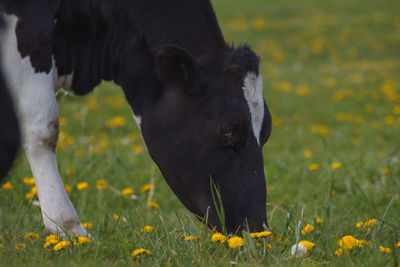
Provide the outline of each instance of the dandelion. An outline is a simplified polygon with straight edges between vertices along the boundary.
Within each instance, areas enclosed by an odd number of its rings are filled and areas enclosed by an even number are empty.
[[[141,154],[143,151],[142,147],[138,145],[134,146],[133,145],[132,149],[135,154]]]
[[[303,154],[304,152],[304,155],[305,158],[310,158],[312,155],[312,151],[310,150],[304,150]]]
[[[199,238],[191,235],[189,235],[185,237],[186,242],[187,241],[192,240],[196,240]]]
[[[91,239],[85,236],[79,236],[78,239],[78,244],[83,244],[91,242]]]
[[[43,247],[46,248],[50,247],[51,245],[56,244],[58,243],[58,239],[51,239],[45,242]]]
[[[149,202],[148,201],[147,206],[151,208],[158,209],[159,207],[159,205],[157,203],[153,202]]]
[[[3,184],[2,187],[3,189],[8,190],[12,190],[13,188],[12,184],[10,183],[12,182],[7,182]]]
[[[308,224],[302,229],[301,233],[304,235],[305,235],[310,232],[314,231],[314,226],[313,226],[309,224]]]
[[[46,241],[54,240],[58,241],[59,239],[59,237],[58,236],[54,234],[51,234],[46,237]]]
[[[332,197],[336,195],[336,192],[333,188],[330,192],[330,193]]]
[[[56,244],[53,248],[53,250],[58,251],[70,245],[72,243],[69,241],[63,240],[65,241],[61,241]]]
[[[141,232],[151,233],[152,232],[154,228],[153,227],[149,225],[145,225],[144,227],[140,229],[140,233]]]
[[[400,242],[399,240],[395,246],[397,247],[400,247]]]
[[[300,86],[296,87],[296,93],[299,95],[305,95],[309,94],[309,90],[310,91],[308,87],[306,86]]]
[[[382,168],[381,172],[384,174],[388,174],[389,173],[389,169],[387,168]]]
[[[368,227],[376,223],[376,219],[370,219],[366,221],[363,225],[364,227]]]
[[[151,252],[149,250],[142,248],[138,248],[140,249],[136,249],[132,252],[131,256],[135,258],[139,258],[143,255],[151,255]]]
[[[109,128],[114,128],[122,126],[126,124],[126,119],[124,117],[120,116],[117,116],[113,118],[114,119],[108,120],[106,122],[106,127]]]
[[[391,253],[391,249],[389,248],[385,248],[387,247],[380,246],[379,248],[382,253],[389,254]]]
[[[214,233],[211,238],[212,243],[213,242],[217,242],[224,243],[226,239],[226,238],[222,233],[216,232],[218,233]]]
[[[147,184],[143,186],[140,190],[142,193],[150,191],[152,189],[152,185],[151,184]]]
[[[320,225],[321,224],[323,223],[323,220],[319,218],[317,218],[316,221],[316,223]]]
[[[342,248],[338,248],[334,253],[335,255],[340,256],[343,254],[343,249]]]
[[[118,221],[120,217],[119,215],[115,214],[114,213],[113,218],[114,220]]]
[[[316,245],[314,243],[306,240],[302,240],[298,242],[300,243],[298,244],[301,244],[305,246],[308,252],[309,251]]]
[[[4,248],[4,244],[1,244],[0,242],[0,249],[3,249]]]
[[[100,179],[96,181],[96,188],[99,190],[103,190],[107,189],[107,183],[104,179]]]
[[[81,223],[82,227],[84,227],[86,229],[92,228],[92,224],[88,222],[85,222]]]
[[[71,191],[71,187],[68,185],[64,185],[64,188],[67,194],[68,193]]]
[[[230,238],[227,241],[228,245],[230,248],[234,248],[239,247],[244,245],[244,239],[240,237],[236,236],[234,236]]]
[[[23,183],[27,185],[34,185],[35,183],[35,181],[33,177],[29,178],[28,177],[24,177],[23,179]]]
[[[126,196],[134,194],[134,190],[131,188],[124,188],[121,192],[123,196]]]
[[[359,240],[350,235],[345,235],[347,236],[343,236],[341,240],[338,241],[338,244],[342,249],[349,250],[353,249],[354,247],[358,247],[362,248],[364,245],[368,243],[366,240]]]
[[[18,250],[22,248],[26,248],[26,244],[24,243],[18,243],[15,245],[15,249]]]
[[[81,191],[87,188],[88,187],[88,183],[86,182],[81,182],[77,184],[76,187],[79,191]]]
[[[362,226],[363,226],[363,222],[361,221],[356,223],[356,227],[359,228]]]
[[[341,163],[339,162],[334,162],[331,164],[331,168],[333,169],[337,169],[341,167]]]
[[[25,234],[24,238],[27,239],[37,239],[39,236],[40,235],[34,232],[27,232],[29,233]]]
[[[308,168],[309,168],[310,171],[318,170],[319,168],[319,164],[315,163],[311,164],[310,164]]]
[[[258,238],[267,237],[271,235],[273,233],[269,231],[263,231],[261,232],[250,233],[250,236],[253,238]]]

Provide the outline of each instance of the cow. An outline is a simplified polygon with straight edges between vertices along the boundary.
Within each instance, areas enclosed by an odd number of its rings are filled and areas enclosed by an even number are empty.
[[[5,85],[3,77],[1,67],[0,70],[0,124],[2,127],[0,133],[0,182],[4,179],[10,168],[18,150],[20,137],[18,124],[17,119],[10,95]],[[0,15],[0,47],[2,43],[2,36],[4,24],[2,17]],[[1,52],[0,54],[0,62],[1,60]]]
[[[266,212],[266,188],[262,148],[270,136],[271,128],[271,116],[263,96],[262,79],[259,69],[260,59],[248,45],[233,47],[226,43],[209,0],[142,0],[3,0],[3,10],[8,26],[2,52],[6,76],[15,99],[23,137],[23,145],[35,180],[45,228],[49,232],[61,233],[64,229],[75,234],[86,235],[86,230],[81,226],[76,212],[64,189],[57,167],[55,153],[59,129],[59,120],[55,94],[58,89],[70,90],[77,95],[86,95],[102,80],[113,81],[121,87],[138,125],[150,155],[159,168],[168,185],[186,208],[211,227],[232,233],[245,229],[252,231],[261,231],[268,228]],[[224,221],[217,216],[223,207]]]

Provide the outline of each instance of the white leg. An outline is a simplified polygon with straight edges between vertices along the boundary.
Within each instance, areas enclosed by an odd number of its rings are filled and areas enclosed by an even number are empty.
[[[58,171],[55,152],[58,137],[59,125],[58,112],[54,86],[53,70],[48,73],[36,73],[31,65],[29,57],[21,58],[16,45],[15,26],[18,19],[14,16],[8,16],[7,21],[9,25],[5,38],[3,50],[3,65],[5,70],[7,81],[10,86],[12,94],[16,103],[16,107],[22,131],[24,148],[34,176],[46,230],[50,232],[63,234],[64,230],[80,235],[87,235],[86,231],[80,224],[76,212],[65,191]]]

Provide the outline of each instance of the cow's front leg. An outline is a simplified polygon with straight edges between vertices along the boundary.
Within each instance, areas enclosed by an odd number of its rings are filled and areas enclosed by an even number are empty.
[[[46,75],[42,73],[35,75],[40,82],[35,86],[24,89],[25,94],[19,97],[23,98],[20,102],[19,108],[24,140],[23,145],[32,170],[36,185],[45,227],[48,232],[57,233],[61,233],[65,230],[80,235],[87,235],[86,231],[79,222],[77,214],[65,191],[58,171],[55,151],[58,138],[59,128],[59,121],[54,88],[51,83],[47,83],[48,78],[52,73]]]
[[[38,81],[35,86],[23,90],[25,93],[21,96],[21,103],[18,107],[20,111],[20,115],[24,138],[23,145],[32,170],[36,185],[45,227],[48,232],[57,233],[61,233],[65,230],[72,233],[80,235],[87,235],[86,231],[79,222],[77,214],[65,191],[58,171],[55,151],[58,138],[59,128],[59,122],[56,99],[53,85],[49,79],[53,72],[47,75],[42,73],[36,75]]]

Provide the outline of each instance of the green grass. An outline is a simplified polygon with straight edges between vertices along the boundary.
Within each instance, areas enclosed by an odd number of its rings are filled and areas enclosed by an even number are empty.
[[[95,237],[92,243],[66,248],[57,252],[43,248],[45,235],[40,212],[24,195],[32,188],[22,182],[22,178],[32,176],[25,155],[21,152],[9,177],[14,189],[0,191],[0,241],[4,246],[0,251],[0,264],[7,266],[36,265],[105,266],[138,265],[186,266],[273,265],[400,266],[400,248],[394,246],[400,240],[400,15],[400,2],[395,0],[374,1],[370,0],[336,1],[319,0],[295,1],[279,1],[251,0],[245,1],[213,0],[220,24],[229,43],[249,43],[262,58],[261,70],[264,80],[264,94],[273,116],[274,122],[272,135],[264,149],[265,170],[268,184],[268,219],[275,238],[257,242],[245,235],[245,246],[234,249],[210,241],[212,232],[199,223],[174,196],[147,153],[139,132],[133,121],[129,107],[123,100],[121,90],[111,83],[104,83],[90,95],[80,98],[60,93],[58,97],[60,114],[66,121],[57,154],[59,167],[64,183],[72,188],[69,194],[82,222],[89,222],[93,225],[89,232]],[[334,255],[338,242],[345,234],[369,241],[363,248],[354,249],[339,257]],[[290,247],[299,239],[311,241],[316,245],[306,256],[295,259],[290,254]],[[152,200],[160,205],[159,209],[147,209],[148,193],[141,193],[140,188],[151,181],[155,181]],[[116,116],[126,117],[126,125],[108,129],[105,122]],[[153,254],[134,261],[129,255],[137,248],[146,248]],[[120,191],[127,187],[134,188],[137,200],[121,196]],[[376,218],[377,222],[369,227],[356,228],[356,222]],[[106,179],[108,186],[104,191],[96,190],[97,179]],[[304,236],[299,232],[307,224],[312,224],[316,229]],[[39,239],[31,241],[23,238],[27,232],[40,233]],[[87,181],[90,187],[82,191],[76,190],[76,183]],[[149,224],[155,228],[152,233],[142,233],[139,228]],[[381,252],[379,246],[391,248],[391,254]],[[315,163],[319,165],[318,170],[309,171],[309,165]],[[187,235],[199,236],[197,240],[185,241]],[[332,162],[341,162],[341,168],[331,168]],[[16,250],[16,243],[24,243],[26,247]],[[304,156],[305,149],[313,153],[309,158]],[[317,225],[316,218],[322,219],[324,223]],[[114,220],[114,214],[120,215],[120,220]]]

